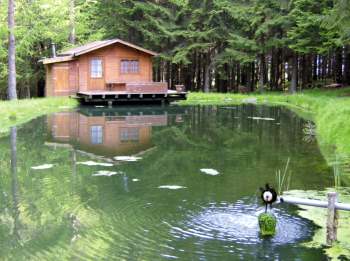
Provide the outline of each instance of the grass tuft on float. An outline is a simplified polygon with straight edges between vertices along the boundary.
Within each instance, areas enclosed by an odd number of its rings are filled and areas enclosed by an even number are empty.
[[[258,218],[259,223],[260,233],[263,236],[273,236],[276,234],[276,230],[277,220],[275,216],[273,214],[269,213],[261,213]]]

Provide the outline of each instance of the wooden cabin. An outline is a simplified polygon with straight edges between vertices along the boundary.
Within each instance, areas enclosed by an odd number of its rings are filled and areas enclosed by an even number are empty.
[[[46,77],[45,94],[47,97],[54,96],[75,96],[86,102],[100,102],[107,101],[109,104],[116,101],[139,100],[167,100],[186,99],[186,94],[181,88],[176,91],[169,90],[167,82],[153,82],[152,59],[157,53],[118,39],[97,41],[62,52],[56,56],[54,51],[53,57],[42,60],[46,70]]]

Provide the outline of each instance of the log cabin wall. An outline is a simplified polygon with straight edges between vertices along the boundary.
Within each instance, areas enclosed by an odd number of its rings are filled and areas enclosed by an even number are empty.
[[[79,89],[79,66],[78,61],[71,61],[73,62],[69,62],[69,89],[70,95],[75,94]]]
[[[103,48],[93,52],[83,55],[78,58],[79,68],[79,91],[98,90],[104,90],[106,82],[130,82],[134,83],[141,82],[152,82],[152,56],[121,44],[115,44],[115,45]],[[91,79],[90,62],[94,57],[102,60],[103,73],[101,81]],[[121,72],[121,59],[134,60],[139,60],[139,73],[130,73],[126,74]]]
[[[51,64],[46,65],[46,81],[45,94],[47,97],[54,96],[67,96],[71,95],[76,94],[79,88],[78,81],[78,64],[76,60],[71,62],[66,62]]]
[[[54,89],[52,78],[52,65],[50,64],[46,64],[48,65],[45,65],[46,76],[45,81],[45,96],[47,97],[54,96],[53,93],[53,87]]]

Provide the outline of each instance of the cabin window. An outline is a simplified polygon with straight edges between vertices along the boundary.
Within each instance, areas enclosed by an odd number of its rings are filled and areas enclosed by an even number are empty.
[[[120,141],[123,142],[138,142],[139,140],[139,128],[121,128],[120,131]]]
[[[139,73],[139,61],[137,60],[132,60],[125,59],[121,60],[121,73],[126,73],[124,74],[131,73]]]
[[[91,139],[91,143],[94,144],[102,144],[103,142],[103,127],[101,126],[91,126],[90,131]]]
[[[103,71],[102,66],[102,60],[100,59],[92,59],[91,62],[91,78],[102,78]]]

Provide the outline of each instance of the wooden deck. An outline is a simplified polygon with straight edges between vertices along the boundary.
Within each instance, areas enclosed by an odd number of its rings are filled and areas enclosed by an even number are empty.
[[[172,90],[168,90],[165,92],[155,92],[149,93],[151,92],[144,93],[140,92],[116,91],[101,90],[101,91],[95,90],[97,91],[84,91],[78,92],[76,97],[81,103],[86,104],[107,104],[110,106],[114,104],[130,102],[138,103],[149,102],[162,102],[162,103],[175,101],[178,100],[186,100],[187,96],[187,92],[180,92]]]

